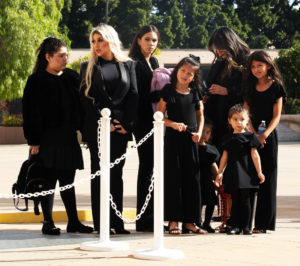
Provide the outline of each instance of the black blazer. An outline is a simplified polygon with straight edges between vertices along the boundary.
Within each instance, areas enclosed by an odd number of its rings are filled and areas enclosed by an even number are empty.
[[[121,125],[126,129],[128,133],[132,132],[136,118],[138,100],[138,96],[136,80],[135,65],[134,61],[128,61],[124,63],[117,63],[121,78],[120,81],[120,86],[116,90],[111,99],[103,89],[103,79],[100,68],[95,64],[93,68],[92,81],[91,87],[88,95],[95,99],[94,100],[85,96],[85,91],[86,87],[84,84],[80,89],[80,99],[83,117],[83,121],[81,130],[82,134],[82,141],[97,141],[97,130],[98,124],[97,122],[100,117],[100,111],[104,108],[109,108],[111,111],[111,118],[120,121]],[[80,70],[80,80],[84,81],[88,62],[82,62]]]
[[[72,108],[71,119],[70,124],[75,130],[80,128],[81,122],[81,114],[80,110],[78,86],[79,86],[79,74],[70,69],[65,69],[62,75],[57,77],[44,70],[33,74],[29,76],[24,91],[22,101],[23,125],[24,135],[29,145],[40,145],[41,138],[44,131],[51,128],[56,128],[64,125],[63,112],[64,108],[66,108],[62,95],[61,85],[68,90],[69,103]]]

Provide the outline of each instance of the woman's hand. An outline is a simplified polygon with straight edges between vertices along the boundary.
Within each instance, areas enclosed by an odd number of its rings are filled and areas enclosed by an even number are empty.
[[[183,123],[181,123],[173,122],[171,127],[175,130],[180,131],[178,132],[182,132],[186,131],[187,126]]]
[[[192,133],[192,138],[193,142],[198,143],[199,142],[201,137],[201,133],[192,132],[191,135]]]
[[[113,120],[113,123],[115,123],[113,126],[114,128],[115,129],[110,131],[116,131],[118,133],[122,134],[126,134],[127,132],[123,127],[118,120],[114,119],[116,120]],[[111,125],[112,127],[112,124]]]
[[[261,148],[264,148],[264,144],[266,144],[266,142],[267,136],[263,133],[261,134],[259,134],[257,135],[259,140],[261,144]]]
[[[41,146],[37,145],[31,145],[30,144],[29,149],[32,155],[35,155],[39,153],[39,147]]]
[[[217,175],[214,182],[216,187],[220,187],[222,184],[223,175],[224,174],[221,173],[217,174]]]
[[[224,95],[228,95],[228,93],[227,88],[221,86],[216,84],[211,84],[213,85],[209,88],[209,92],[212,94]]]
[[[87,142],[82,142],[84,148],[86,149],[90,148],[89,147]]]

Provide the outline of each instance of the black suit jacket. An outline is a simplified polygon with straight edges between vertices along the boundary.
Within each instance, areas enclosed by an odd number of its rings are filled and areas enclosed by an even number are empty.
[[[89,92],[89,96],[95,99],[91,99],[85,96],[86,85],[81,86],[80,93],[80,99],[83,117],[82,130],[82,141],[97,141],[97,129],[98,125],[97,122],[100,117],[100,111],[104,108],[109,108],[112,112],[111,116],[112,120],[117,119],[128,132],[128,137],[130,137],[136,119],[138,100],[138,96],[136,80],[135,65],[134,61],[128,61],[124,63],[117,62],[121,77],[120,80],[120,86],[116,90],[113,96],[110,98],[103,88],[103,80],[100,68],[96,65],[93,66],[92,82]],[[80,75],[80,81],[84,80],[88,62],[84,62],[81,64]],[[123,67],[119,65],[122,63]]]

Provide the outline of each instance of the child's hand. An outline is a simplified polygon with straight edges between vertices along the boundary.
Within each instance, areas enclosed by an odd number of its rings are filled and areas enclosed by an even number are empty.
[[[192,138],[193,142],[198,143],[199,142],[201,137],[201,133],[197,133],[193,132],[190,134],[192,134]]]
[[[260,180],[259,184],[260,183],[261,184],[265,182],[265,177],[261,171],[259,174],[258,172],[258,176]]]
[[[180,132],[186,131],[187,126],[183,123],[178,123],[174,122],[172,125],[172,128]]]
[[[215,183],[216,187],[220,187],[222,184],[223,175],[224,174],[220,173],[218,174],[217,175],[215,181]]]

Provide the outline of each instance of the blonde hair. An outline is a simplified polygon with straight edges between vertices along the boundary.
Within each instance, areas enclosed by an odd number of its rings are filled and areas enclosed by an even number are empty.
[[[86,97],[91,98],[88,94],[90,89],[92,80],[93,68],[94,64],[98,61],[98,57],[96,53],[94,51],[92,47],[92,42],[94,34],[100,34],[103,38],[106,42],[107,41],[111,51],[113,53],[114,59],[118,62],[125,62],[131,60],[122,50],[122,44],[118,36],[118,34],[112,26],[102,23],[97,26],[98,27],[93,28],[90,34],[89,38],[91,50],[91,55],[89,59],[86,71],[85,76],[81,83],[81,87],[85,85],[86,85],[85,94]]]

